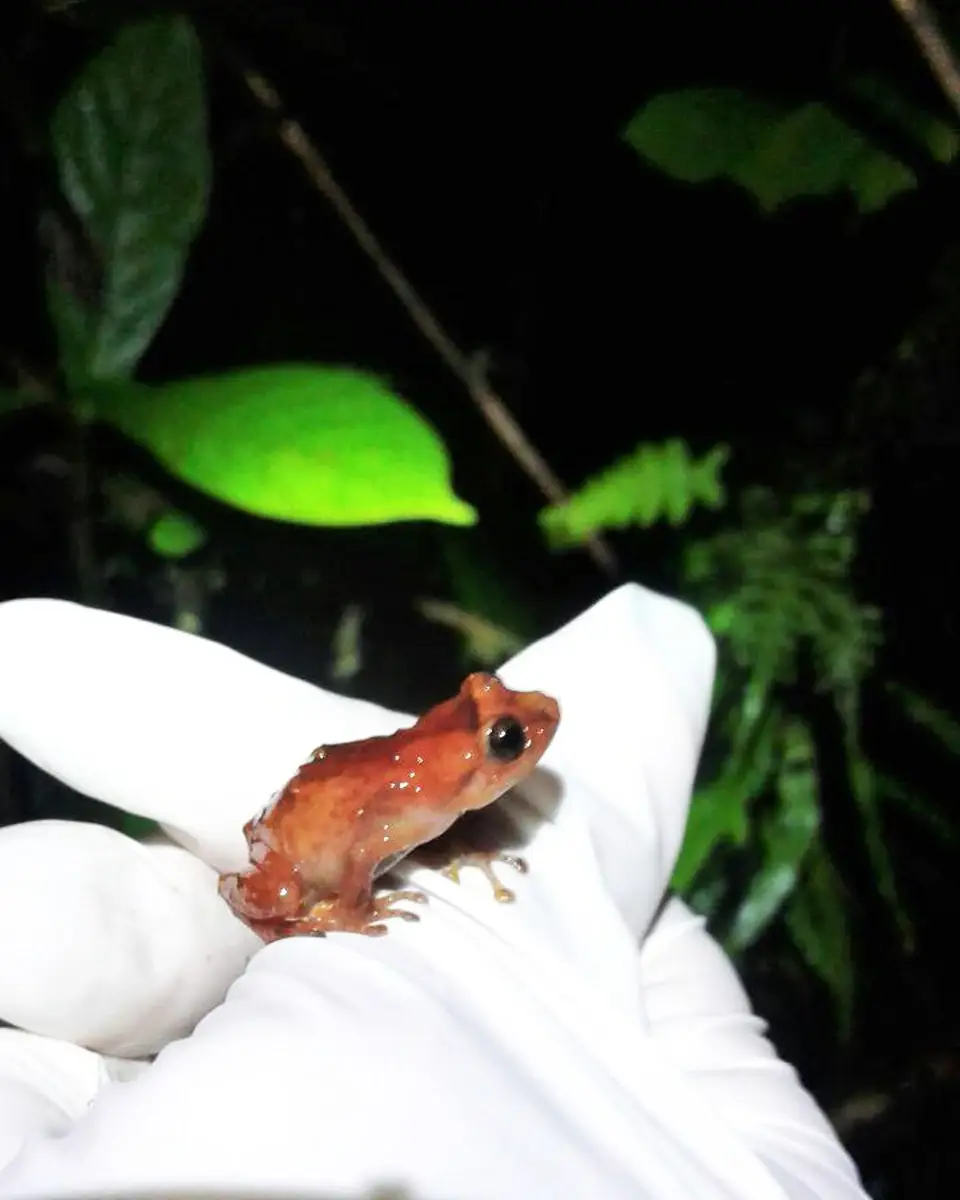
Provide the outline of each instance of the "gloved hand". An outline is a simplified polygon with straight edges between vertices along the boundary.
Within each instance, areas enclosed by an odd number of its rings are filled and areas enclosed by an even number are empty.
[[[144,1195],[359,1196],[392,1185],[425,1200],[515,1200],[524,1196],[731,1200],[850,1200],[864,1196],[853,1167],[818,1108],[771,1049],[726,958],[679,900],[662,902],[681,839],[709,704],[715,649],[701,618],[682,604],[632,585],[620,588],[560,631],[525,649],[499,672],[510,688],[547,691],[562,705],[560,730],[537,772],[507,800],[530,873],[510,883],[517,903],[498,906],[479,873],[467,871],[459,885],[426,868],[412,870],[409,883],[430,896],[417,924],[392,921],[386,937],[295,937],[265,946],[235,918],[217,893],[217,873],[247,864],[241,829],[316,745],[392,732],[409,718],[299,682],[209,641],[124,617],[47,599],[0,604],[0,735],[34,762],[79,791],[160,822],[169,837],[142,845],[106,827],[43,820],[0,830],[0,1017],[19,1027],[0,1034],[0,1198]]]

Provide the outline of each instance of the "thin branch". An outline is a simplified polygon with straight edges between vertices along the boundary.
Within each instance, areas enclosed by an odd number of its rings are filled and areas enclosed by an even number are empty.
[[[314,186],[327,199],[356,241],[400,301],[422,334],[465,387],[483,416],[503,445],[551,503],[562,503],[569,496],[564,486],[488,382],[482,359],[464,354],[450,337],[395,263],[389,257],[334,177],[328,165],[301,125],[286,115],[279,94],[261,74],[246,70],[242,72],[246,83],[258,103],[277,118],[279,139],[300,162]],[[586,544],[589,553],[604,573],[616,575],[616,561],[610,549],[596,534]]]
[[[891,0],[892,4],[912,33],[933,74],[956,112],[960,116],[960,64],[943,32],[936,14],[926,0]]]

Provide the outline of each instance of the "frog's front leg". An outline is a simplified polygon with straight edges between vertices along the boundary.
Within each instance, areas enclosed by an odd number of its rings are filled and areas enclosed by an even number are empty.
[[[481,871],[492,887],[494,898],[498,903],[512,903],[516,898],[514,892],[502,884],[493,869],[494,863],[501,863],[510,867],[519,873],[524,874],[529,870],[526,860],[513,854],[495,850],[469,850],[458,853],[440,869],[440,873],[459,885],[461,871],[466,867],[473,867]]]

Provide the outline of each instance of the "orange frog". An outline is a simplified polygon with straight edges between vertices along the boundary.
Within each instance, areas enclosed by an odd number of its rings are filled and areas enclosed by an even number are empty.
[[[540,693],[510,691],[493,674],[475,673],[466,678],[456,696],[431,709],[410,728],[389,735],[318,748],[268,807],[244,827],[251,865],[245,872],[220,876],[220,893],[236,915],[267,942],[292,935],[347,931],[377,936],[386,932],[384,918],[418,919],[413,913],[393,907],[398,900],[426,901],[422,892],[400,891],[373,898],[374,881],[414,849],[442,835],[462,813],[488,806],[531,772],[555,734],[560,715],[556,701]],[[461,863],[484,856],[464,855]]]

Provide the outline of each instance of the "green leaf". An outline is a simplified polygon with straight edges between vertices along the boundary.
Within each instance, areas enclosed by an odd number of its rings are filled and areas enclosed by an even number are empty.
[[[847,189],[852,192],[862,212],[871,211],[884,205],[898,193],[916,185],[916,179],[912,171],[884,151],[870,145],[863,136],[834,114],[825,104],[810,103],[783,115],[777,126],[758,142],[752,154],[736,166],[732,178],[755,195],[762,209],[768,213],[797,197],[828,197]]]
[[[122,811],[119,814],[120,818],[118,828],[129,837],[139,841],[153,836],[162,832],[158,823],[151,819]]]
[[[955,718],[918,693],[898,684],[889,684],[888,689],[893,696],[899,700],[905,714],[916,724],[928,732],[952,755],[960,756],[960,725]]]
[[[51,397],[39,391],[31,390],[0,388],[0,418],[13,413],[21,411],[26,408],[49,402]]]
[[[624,139],[643,157],[674,178],[697,184],[726,177],[753,195],[767,213],[796,198],[834,195],[845,190],[851,193],[862,212],[873,211],[917,183],[911,170],[846,122],[826,105],[815,101],[797,106],[729,88],[690,89],[657,94],[636,113],[624,131]]]
[[[794,944],[804,960],[830,990],[836,1004],[840,1022],[841,1036],[847,1038],[850,1034],[854,991],[854,974],[853,951],[847,915],[849,900],[837,871],[821,845],[815,845],[807,856],[801,880],[790,897],[785,909],[786,926]]]
[[[686,444],[678,438],[661,443],[641,443],[633,453],[618,461],[590,480],[565,502],[542,509],[538,519],[553,546],[567,546],[581,543],[599,530],[634,525],[648,527],[665,518],[675,526],[683,524],[697,505],[713,509],[721,507],[726,498],[718,475],[729,454],[729,448],[720,444],[699,460],[692,457]]]
[[[188,556],[204,544],[207,539],[205,529],[189,515],[171,509],[159,517],[150,528],[147,535],[148,546],[159,556],[170,559],[178,559]]]
[[[881,796],[878,778],[872,764],[860,748],[858,736],[855,728],[847,727],[846,734],[848,773],[852,793],[859,809],[863,826],[865,844],[879,892],[892,912],[905,948],[911,950],[914,942],[913,926],[900,899],[891,854],[887,847],[880,809]]]
[[[762,712],[754,713],[752,699],[747,698],[739,711],[739,728],[719,778],[694,791],[683,843],[672,877],[671,886],[679,892],[686,894],[718,846],[725,844],[743,845],[748,835],[751,806],[764,791],[773,768],[778,744],[779,712],[771,705],[765,705]]]
[[[955,127],[910,102],[885,80],[876,76],[860,76],[851,81],[851,91],[927,150],[933,159],[943,164],[951,163],[960,148],[960,134]]]
[[[129,377],[166,315],[178,291],[188,250],[203,220],[207,201],[209,169],[202,63],[198,42],[190,23],[183,17],[158,16],[125,27],[104,51],[88,62],[57,106],[52,122],[52,138],[63,193],[81,220],[99,260],[101,283],[99,296],[92,304],[81,299],[62,275],[52,273],[47,290],[68,381]]]
[[[167,469],[191,485],[238,509],[268,518],[309,525],[356,526],[407,520],[432,520],[456,526],[476,522],[476,511],[451,492],[450,466],[445,447],[432,426],[374,375],[348,368],[295,365],[279,365],[155,386],[130,383],[97,388],[85,395],[95,414],[150,451]]]
[[[928,827],[929,831],[948,845],[957,841],[960,836],[960,832],[955,823],[939,812],[936,803],[894,777],[875,771],[876,786],[881,800],[894,803],[904,812]]]
[[[642,156],[670,176],[691,183],[701,183],[722,177],[731,177],[737,165],[746,159],[760,140],[775,127],[782,113],[781,107],[761,97],[730,88],[690,89],[657,94],[634,115],[624,131],[624,139]]]
[[[727,941],[734,952],[744,949],[755,941],[775,917],[796,886],[799,873],[806,857],[817,837],[820,825],[819,789],[814,742],[808,727],[800,720],[793,720],[785,727],[782,758],[776,774],[776,806],[762,818],[760,826],[762,864],[753,877],[735,915]]]

